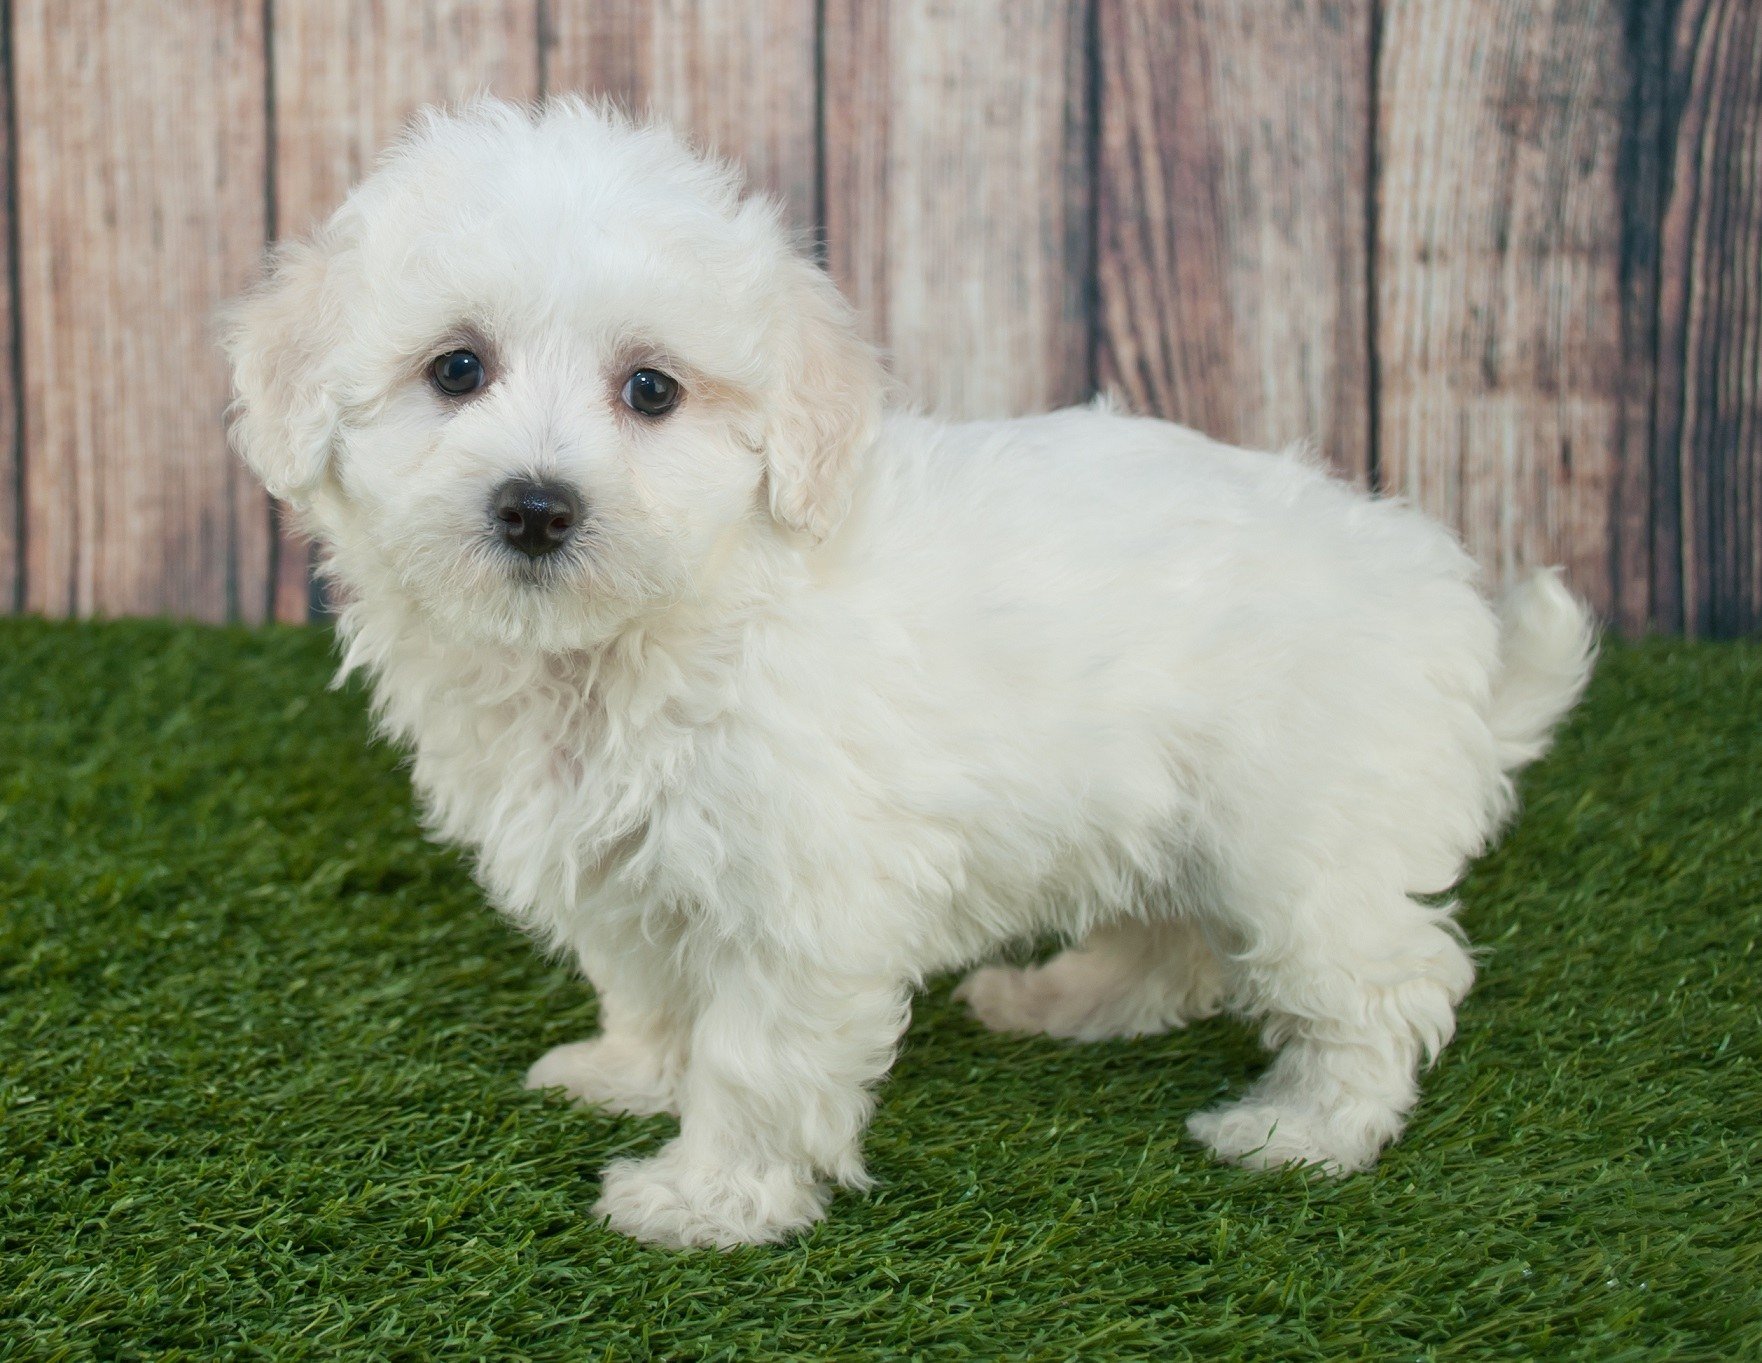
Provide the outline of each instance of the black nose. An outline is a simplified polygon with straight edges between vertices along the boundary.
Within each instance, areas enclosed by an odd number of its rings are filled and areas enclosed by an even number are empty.
[[[536,558],[552,552],[566,543],[573,534],[582,513],[581,501],[573,490],[562,484],[513,478],[501,485],[491,498],[491,515],[501,536],[509,546],[530,557]]]

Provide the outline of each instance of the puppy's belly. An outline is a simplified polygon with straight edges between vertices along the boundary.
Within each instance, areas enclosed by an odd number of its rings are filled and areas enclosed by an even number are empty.
[[[1203,916],[1217,900],[1217,874],[1194,815],[1184,808],[1173,815],[1161,810],[1115,828],[1067,828],[1056,836],[1041,830],[1024,833],[1024,822],[1016,811],[1000,809],[998,818],[971,826],[959,886],[944,905],[926,905],[939,928],[922,941],[920,967],[925,974],[957,969],[988,959],[1005,947],[1048,938],[1079,941],[1104,924],[1126,917],[1150,920]]]

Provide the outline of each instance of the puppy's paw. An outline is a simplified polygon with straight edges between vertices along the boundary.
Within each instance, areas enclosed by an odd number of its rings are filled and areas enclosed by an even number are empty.
[[[1036,1034],[1046,1030],[1044,1015],[1049,1000],[1042,997],[1044,991],[1036,989],[1033,969],[991,966],[973,970],[953,992],[952,998],[965,1004],[969,1012],[987,1029],[1001,1033]]]
[[[560,1045],[545,1053],[528,1071],[523,1085],[528,1089],[560,1089],[572,1099],[613,1112],[633,1115],[678,1114],[674,1086],[663,1059],[651,1048],[621,1036],[603,1036],[580,1042]]]
[[[720,1248],[780,1241],[822,1219],[829,1194],[825,1187],[785,1166],[755,1168],[705,1163],[685,1151],[677,1139],[648,1159],[615,1161],[604,1170],[601,1197],[593,1210],[616,1230],[638,1240],[672,1248],[707,1246]]]
[[[1192,1115],[1187,1119],[1187,1131],[1220,1159],[1249,1169],[1267,1169],[1290,1165],[1312,1166],[1333,1177],[1371,1167],[1387,1138],[1369,1129],[1326,1114],[1285,1107],[1249,1098]]]
[[[1185,1020],[1167,997],[1140,985],[1136,991],[1079,954],[1069,953],[1044,965],[1026,968],[987,967],[972,971],[953,993],[983,1026],[995,1032],[1045,1035],[1066,1040],[1087,1041],[1155,1035],[1183,1025]]]

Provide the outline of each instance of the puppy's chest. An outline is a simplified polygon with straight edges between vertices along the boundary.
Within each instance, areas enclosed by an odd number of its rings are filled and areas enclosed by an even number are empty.
[[[639,735],[625,731],[579,691],[548,687],[511,697],[488,699],[459,695],[437,698],[408,730],[416,748],[412,777],[436,835],[476,850],[485,884],[510,909],[520,909],[534,900],[576,899],[606,873],[651,823],[674,775],[690,760],[690,736],[674,725],[648,724]]]

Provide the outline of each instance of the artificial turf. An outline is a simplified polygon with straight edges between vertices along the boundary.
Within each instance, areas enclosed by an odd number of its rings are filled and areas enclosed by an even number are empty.
[[[594,1223],[596,1172],[610,1157],[658,1145],[670,1123],[611,1118],[519,1090],[519,1073],[542,1049],[591,1029],[595,1005],[562,965],[542,959],[484,906],[462,858],[421,840],[397,754],[371,742],[360,691],[326,692],[331,640],[323,630],[215,630],[150,623],[0,625],[0,1358],[1300,1358],[1762,1358],[1762,1045],[1757,992],[1762,893],[1762,643],[1610,645],[1588,702],[1526,785],[1522,822],[1465,883],[1463,920],[1485,951],[1482,976],[1404,1141],[1371,1173],[1337,1183],[1291,1171],[1262,1176],[1216,1166],[1182,1136],[1182,1115],[1242,1086],[1258,1061],[1250,1033],[1222,1020],[1154,1041],[1085,1046],[987,1036],[948,1004],[946,981],[924,998],[867,1143],[880,1191],[836,1198],[828,1221],[789,1247],[681,1254],[639,1247]]]

